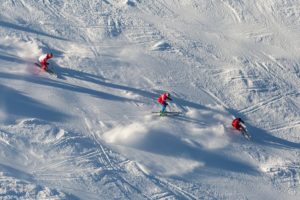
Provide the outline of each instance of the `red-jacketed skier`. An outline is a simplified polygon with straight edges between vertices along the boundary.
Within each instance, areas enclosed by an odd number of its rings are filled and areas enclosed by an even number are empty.
[[[38,60],[40,64],[42,69],[46,71],[47,69],[48,71],[48,65],[50,64],[46,62],[53,57],[53,54],[51,53],[46,53],[48,54],[44,54],[40,56]]]
[[[244,121],[240,118],[235,118],[232,122],[232,126],[236,129],[240,131],[241,131],[242,135],[247,139],[250,140],[251,136],[248,132],[245,125]]]
[[[236,129],[240,131],[244,131],[244,121],[240,118],[235,118],[232,122],[232,126]]]
[[[170,93],[163,93],[162,96],[161,94],[157,100],[159,104],[160,103],[162,107],[162,108],[160,112],[161,114],[165,113],[166,108],[168,105],[167,100],[173,101],[172,100],[170,96]]]

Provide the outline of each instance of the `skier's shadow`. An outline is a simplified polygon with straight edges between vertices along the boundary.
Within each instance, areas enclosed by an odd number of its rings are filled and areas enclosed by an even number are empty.
[[[51,35],[47,33],[37,30],[33,29],[34,28],[29,28],[28,25],[23,25],[15,23],[12,23],[0,20],[0,26],[5,27],[3,28],[13,29],[18,31],[22,31],[25,32],[39,35],[55,39],[60,40],[67,41],[67,39],[58,36],[52,35]]]
[[[252,136],[252,141],[265,146],[269,146],[277,148],[293,148],[300,149],[300,143],[297,143],[293,142],[274,136],[270,134],[266,131],[262,129],[258,128],[247,123],[247,121],[246,120],[246,125],[249,132]],[[242,119],[246,119],[246,116],[243,115],[237,112],[236,110],[230,109],[229,112],[233,114],[235,115],[233,116],[238,116],[242,118]]]
[[[79,93],[88,94],[94,97],[113,101],[122,101],[122,102],[126,101],[134,102],[138,102],[137,100],[131,99],[124,97],[115,95],[89,88],[78,85],[70,84],[72,83],[67,83],[63,81],[59,81],[54,79],[40,79],[32,76],[15,74],[10,74],[2,72],[0,72],[0,79],[2,78],[7,79],[20,80],[29,82],[37,84],[51,86],[51,87],[63,89],[67,91],[71,91]]]
[[[56,64],[55,67],[61,75],[78,79],[111,88],[116,89],[128,91],[138,94],[147,98],[153,99],[154,104],[158,95],[164,91],[159,91],[151,92],[127,86],[106,82],[105,78],[87,73],[67,68],[60,67]],[[256,142],[260,144],[265,145],[276,147],[296,148],[300,149],[300,144],[288,141],[271,135],[264,130],[258,128],[247,124],[247,127],[252,136],[252,141]],[[200,110],[208,110],[222,114],[226,114],[230,113],[235,116],[239,116],[245,119],[246,117],[239,113],[235,110],[231,109],[227,109],[227,111],[218,110],[218,109],[209,108],[203,105],[183,99],[177,97],[173,97],[173,102],[176,102],[184,111],[184,107],[188,107]],[[179,116],[175,117],[186,121],[195,123],[206,126],[206,124],[196,119],[185,117],[187,116]]]
[[[105,78],[98,75],[94,75],[89,73],[76,70],[68,68],[62,67],[54,63],[53,62],[54,71],[59,72],[57,73],[61,76],[58,78],[65,79],[66,79],[66,77],[74,78],[92,83],[106,87],[119,90],[128,91],[150,99],[153,99],[153,103],[156,103],[156,99],[161,93],[166,91],[156,90],[153,91],[155,92],[151,92],[140,89],[127,86],[113,83],[109,82]],[[224,112],[220,110],[207,107],[198,103],[193,102],[174,96],[172,98],[174,103],[178,105],[180,105],[180,109],[186,112],[185,107],[188,107],[198,109],[214,111],[221,114],[224,114]]]
[[[66,77],[75,78],[84,81],[110,88],[120,90],[133,92],[134,93],[140,95],[144,97],[155,99],[158,95],[158,94],[143,90],[123,85],[121,85],[109,82],[108,81],[107,79],[103,77],[98,75],[94,75],[90,73],[80,71],[68,68],[58,66],[56,63],[52,64],[54,71],[58,73],[60,75],[59,78],[62,79],[66,79]]]
[[[47,121],[54,121],[52,122],[64,121],[71,116],[67,114],[63,113],[56,109],[39,101],[32,98],[13,88],[0,84],[0,92],[2,96],[0,99],[0,108],[4,107],[7,114],[5,121],[20,117],[33,118],[41,119]],[[0,72],[0,79],[2,74]]]
[[[51,63],[51,67],[50,68],[54,70],[58,75],[58,78],[61,79],[66,80],[66,77],[74,78],[85,81],[90,82],[97,84],[98,84],[102,83],[105,79],[103,77],[80,71],[68,68],[62,67],[61,67],[55,63]]]
[[[265,146],[269,146],[279,148],[293,148],[300,149],[300,143],[297,143],[293,142],[277,137],[274,136],[268,133],[264,130],[253,126],[248,124],[247,123],[247,127],[249,131],[252,135],[252,140],[260,144]]]

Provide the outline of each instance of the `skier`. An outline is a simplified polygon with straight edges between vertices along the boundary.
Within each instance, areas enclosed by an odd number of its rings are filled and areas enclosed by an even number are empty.
[[[169,104],[165,101],[169,100],[172,101],[171,96],[170,98],[170,93],[164,93],[162,94],[161,94],[157,100],[159,104],[160,103],[162,107],[162,108],[160,112],[161,115],[165,113],[166,108],[168,105]]]
[[[232,122],[232,126],[236,129],[243,132],[244,130],[245,132],[245,130],[244,126],[245,128],[244,121],[240,118],[235,118]]]
[[[232,126],[236,129],[240,131],[241,131],[242,134],[246,139],[250,140],[251,139],[251,135],[248,132],[245,125],[244,121],[240,118],[235,118],[232,122]]]
[[[40,64],[42,69],[46,71],[48,70],[48,67],[49,63],[47,63],[48,60],[53,57],[53,54],[51,53],[46,53],[48,54],[44,54],[40,56],[38,60]]]

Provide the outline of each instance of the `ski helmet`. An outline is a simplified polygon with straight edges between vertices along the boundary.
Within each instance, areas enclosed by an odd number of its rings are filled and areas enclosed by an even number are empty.
[[[53,53],[49,53],[48,55],[51,59],[53,57]]]
[[[166,95],[168,97],[170,97],[170,93],[167,92]]]

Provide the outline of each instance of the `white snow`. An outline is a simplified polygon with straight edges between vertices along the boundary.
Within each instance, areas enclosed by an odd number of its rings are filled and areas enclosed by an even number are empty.
[[[298,200],[300,196],[300,92],[299,88],[300,80],[300,2],[296,0],[220,0],[93,0],[85,1],[51,0],[40,1],[30,0],[11,0],[1,2],[0,9],[0,199],[216,199],[259,199]],[[161,117],[156,113],[160,108],[156,101],[159,95],[166,91],[170,92],[173,99],[168,109],[183,113],[177,116]],[[51,68],[59,74],[58,79],[42,71],[34,65],[40,54],[51,52],[55,55],[49,62]],[[230,126],[233,117],[243,117],[252,138],[250,142]]]

